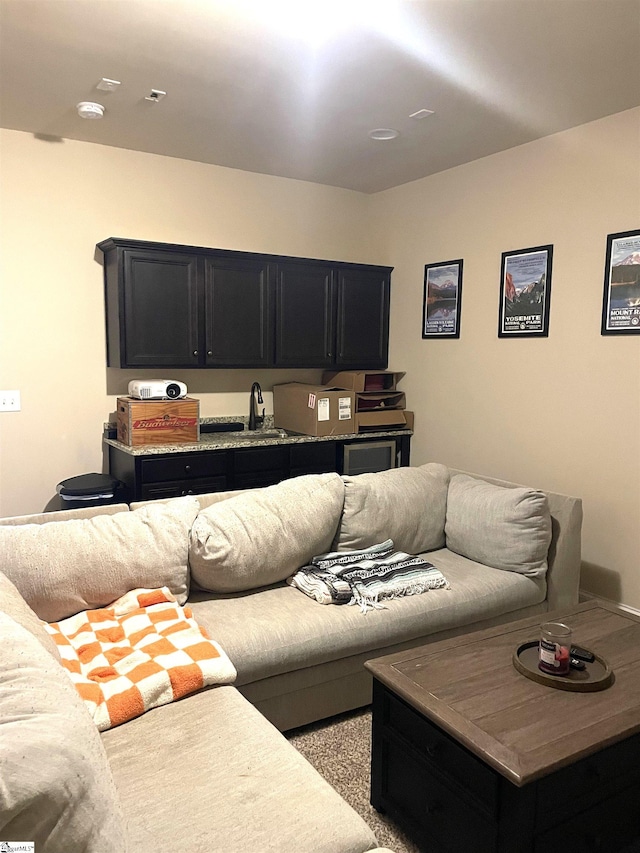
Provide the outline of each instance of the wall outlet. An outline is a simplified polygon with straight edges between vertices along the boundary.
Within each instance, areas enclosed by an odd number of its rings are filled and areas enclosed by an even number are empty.
[[[7,391],[0,391],[0,412],[19,411],[21,410],[20,390],[9,390]]]

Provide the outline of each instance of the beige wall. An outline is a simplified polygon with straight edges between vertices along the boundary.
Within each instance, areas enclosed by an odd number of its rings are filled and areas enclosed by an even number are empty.
[[[132,374],[105,368],[102,269],[94,257],[95,242],[114,236],[395,265],[392,283],[391,368],[408,372],[401,386],[417,415],[412,462],[432,460],[584,497],[584,586],[591,591],[640,609],[640,338],[599,336],[606,234],[640,226],[639,110],[633,110],[373,196],[78,142],[44,142],[20,132],[1,131],[0,183],[0,388],[22,391],[22,412],[0,414],[0,515],[37,512],[48,503],[60,478],[102,469],[101,430]],[[555,245],[549,338],[532,340],[497,339],[500,252],[548,243]],[[423,264],[460,257],[465,260],[461,338],[457,341],[422,341],[421,332]],[[173,371],[201,401],[202,415],[245,413],[251,380],[258,379],[266,389],[289,378],[318,380],[318,371]]]
[[[135,373],[105,368],[105,347],[102,266],[94,256],[96,242],[111,236],[363,262],[366,197],[359,193],[75,141],[47,142],[22,132],[0,131],[0,187],[0,389],[20,389],[23,409],[18,413],[0,413],[0,515],[13,515],[41,511],[55,494],[55,486],[61,479],[102,469],[101,427],[115,410],[115,400]],[[250,385],[257,379],[268,392],[275,381],[320,381],[321,371],[170,371],[171,377],[185,380],[191,393],[200,399],[202,416],[248,414]],[[161,378],[167,371],[147,371],[144,376]],[[272,411],[271,393],[264,394],[267,413]]]
[[[583,553],[583,586],[590,591],[640,609],[640,336],[600,336],[606,234],[640,227],[640,110],[636,109],[531,143],[377,195],[370,200],[376,220],[375,238],[384,248],[382,260],[394,264],[391,316],[391,366],[408,371],[402,385],[410,407],[416,410],[416,433],[412,447],[413,464],[436,460],[457,467],[581,496],[584,502]],[[545,244],[554,244],[549,338],[499,340],[497,333],[501,252]],[[465,259],[460,340],[421,340],[424,263]]]

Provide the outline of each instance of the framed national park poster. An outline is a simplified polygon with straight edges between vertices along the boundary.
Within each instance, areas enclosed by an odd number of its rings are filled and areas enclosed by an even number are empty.
[[[553,245],[546,245],[502,253],[499,319],[498,337],[548,337]]]
[[[640,334],[640,230],[608,234],[607,241],[601,334]]]
[[[422,338],[460,338],[460,324],[463,259],[449,261],[425,265],[424,282]]]

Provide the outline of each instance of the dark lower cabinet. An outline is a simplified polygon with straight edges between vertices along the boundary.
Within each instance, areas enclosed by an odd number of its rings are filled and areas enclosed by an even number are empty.
[[[232,452],[232,471],[231,476],[232,488],[237,489],[253,488],[270,485],[279,482],[288,476],[288,447],[277,445],[268,447],[252,448],[241,448]]]
[[[204,451],[182,451],[134,455],[114,445],[108,445],[109,459],[109,473],[125,484],[124,499],[128,502],[193,494],[261,487],[272,485],[294,476],[333,472],[343,473],[344,443],[353,444],[351,439],[319,441]],[[399,465],[409,465],[410,447],[410,434],[389,437],[397,443],[395,456]],[[379,437],[358,440],[364,444],[379,441]]]
[[[340,470],[338,460],[338,442],[329,441],[325,442],[298,444],[290,446],[290,476],[298,476],[303,474],[322,473]]]

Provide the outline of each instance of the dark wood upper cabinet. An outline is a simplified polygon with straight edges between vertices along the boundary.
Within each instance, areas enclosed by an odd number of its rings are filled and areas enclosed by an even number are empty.
[[[371,368],[386,368],[388,360],[388,339],[390,284],[390,275],[387,270],[371,268],[342,268],[338,271],[337,294],[336,352],[334,359],[338,366],[357,368],[363,361]]]
[[[329,367],[333,363],[335,334],[335,272],[329,267],[308,262],[293,264],[280,263],[277,272],[276,303],[276,342],[275,365],[285,367]]]
[[[125,249],[114,260],[113,275],[127,284],[107,296],[116,312],[112,311],[108,323],[109,364],[120,362],[123,366],[139,367],[170,366],[194,367],[199,363],[199,313],[198,260],[195,255],[166,252],[160,256],[154,251]]]
[[[378,369],[387,367],[388,351],[389,295],[391,268],[110,238],[97,245],[104,255],[105,296],[107,321],[107,362],[110,367],[257,368],[273,367]]]
[[[272,362],[273,338],[273,303],[272,266],[265,259],[231,259],[206,257],[204,262],[205,276],[205,323],[206,353],[205,362],[207,366],[242,367],[268,367]]]

